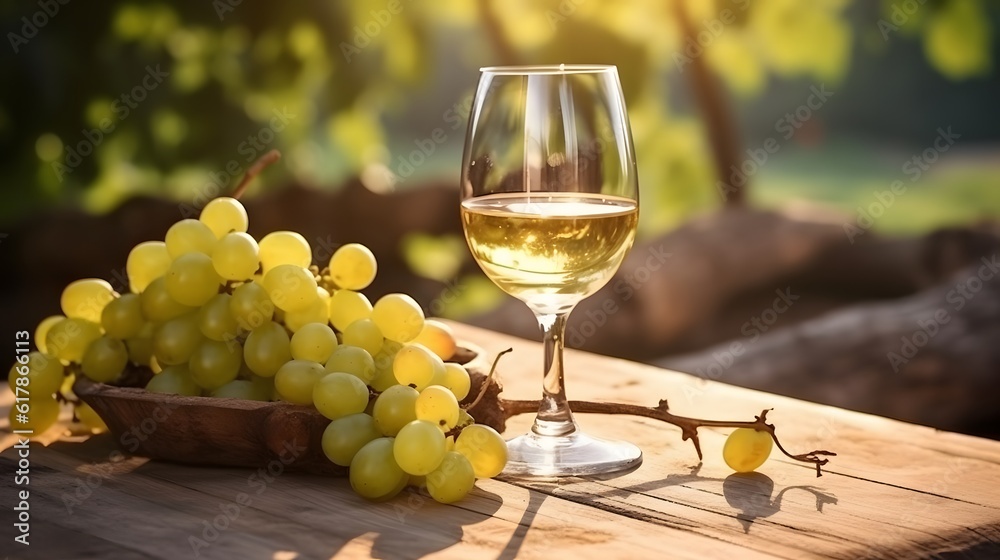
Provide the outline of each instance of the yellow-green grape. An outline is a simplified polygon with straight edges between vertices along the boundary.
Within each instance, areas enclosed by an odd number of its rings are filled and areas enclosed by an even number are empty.
[[[164,368],[160,365],[155,356],[152,356],[149,361],[149,367],[151,371],[155,374],[160,373]]]
[[[217,240],[215,235],[209,227],[198,220],[192,219],[185,219],[176,223],[169,228],[165,237],[165,246],[171,258],[176,259],[182,255],[190,253],[201,253],[205,255],[210,255]]]
[[[49,429],[57,422],[60,411],[60,406],[58,402],[53,396],[39,394],[30,396],[27,412],[21,413],[17,405],[11,406],[9,413],[10,430],[31,430],[34,432],[28,435],[29,438],[35,438],[40,436]],[[28,421],[23,423],[17,420],[23,413]]]
[[[232,280],[249,280],[259,268],[259,246],[252,236],[242,232],[225,234],[215,245],[211,256],[214,269],[223,279]]]
[[[265,274],[276,267],[282,265],[290,265],[300,268],[308,268],[312,263],[312,251],[309,244],[301,234],[290,231],[277,231],[269,234],[260,240],[259,245],[260,260]]]
[[[235,339],[239,333],[239,327],[236,320],[231,311],[231,296],[225,293],[217,294],[204,305],[198,312],[199,329],[204,336],[213,341],[229,341]]]
[[[756,430],[752,428],[738,428],[729,435],[723,447],[723,459],[734,471],[744,473],[753,471],[762,465],[770,455],[773,445],[773,440],[768,432]]]
[[[415,404],[419,394],[416,390],[410,387],[401,385],[395,385],[382,392],[376,400],[372,410],[372,415],[378,428],[383,435],[390,436],[395,436],[404,425],[416,420],[415,409]]]
[[[321,364],[304,360],[291,360],[280,367],[274,378],[275,389],[282,399],[294,404],[305,405],[313,404],[313,390],[319,380],[326,374]]]
[[[191,314],[166,321],[155,330],[153,340],[153,349],[154,355],[159,363],[164,366],[182,364],[188,361],[200,344],[205,340],[198,327],[197,314]]]
[[[290,347],[292,359],[309,360],[326,364],[338,345],[337,337],[332,328],[325,323],[308,323],[296,331],[291,338]]]
[[[403,385],[411,385],[421,391],[430,385],[435,378],[441,378],[444,374],[444,362],[435,354],[422,345],[418,344],[405,344],[396,354],[393,364],[393,372],[398,382]]]
[[[67,317],[83,319],[99,324],[101,320],[101,314],[106,305],[118,296],[109,283],[99,279],[83,279],[71,283],[63,290],[60,301],[62,310]]]
[[[230,311],[240,327],[244,330],[250,331],[271,321],[274,315],[275,307],[268,296],[266,291],[259,283],[251,282],[240,285],[234,289],[230,302]]]
[[[30,395],[52,395],[58,390],[63,382],[65,368],[58,358],[37,351],[28,353],[24,358],[20,357],[8,373],[8,384],[17,397],[17,393],[15,387],[19,386],[28,390]],[[21,363],[23,359],[25,363]]]
[[[386,339],[402,343],[410,341],[417,337],[424,327],[424,315],[422,310],[413,298],[405,294],[386,294],[376,302],[371,313],[371,318],[379,328]]]
[[[356,453],[351,462],[349,478],[351,485],[355,492],[366,499],[380,501],[390,499],[398,494],[406,485],[409,479],[408,475],[397,465],[393,457],[393,439],[383,437],[371,441],[366,444]]]
[[[218,293],[223,280],[215,271],[211,257],[203,253],[197,252],[190,252],[177,257],[173,262],[165,277],[165,286],[170,297],[183,305],[197,307],[205,304]]]
[[[133,363],[139,365],[144,365],[149,364],[153,354],[153,345],[152,341],[155,330],[155,324],[147,322],[140,330],[137,336],[124,340],[129,354],[129,360]]]
[[[208,202],[203,208],[198,219],[207,226],[217,238],[221,238],[230,232],[246,232],[248,228],[248,215],[242,203],[232,197],[219,197]]]
[[[455,450],[455,436],[446,435],[445,439],[446,447],[446,452],[450,452]]]
[[[212,391],[236,379],[243,361],[243,354],[241,345],[235,340],[225,342],[210,340],[205,340],[195,351],[189,359],[188,366],[192,378],[201,388]]]
[[[78,420],[89,428],[93,432],[100,433],[108,431],[107,425],[91,406],[83,402],[80,402],[76,405],[75,414]]]
[[[64,377],[61,387],[59,388],[59,392],[67,399],[73,400],[78,399],[72,389],[76,380],[76,374],[70,373]]]
[[[385,340],[380,330],[371,319],[361,319],[351,324],[348,328],[343,331],[343,343],[346,345],[356,346],[364,349],[373,356],[379,353]]]
[[[335,464],[342,466],[349,466],[358,451],[368,443],[381,437],[372,417],[363,413],[344,416],[332,421],[323,432],[321,443],[324,454]]]
[[[454,449],[468,459],[474,470],[476,478],[492,478],[501,473],[505,466],[508,458],[506,443],[497,431],[487,425],[471,424],[463,428],[455,443]]]
[[[348,373],[357,377],[364,383],[367,384],[371,382],[375,374],[375,368],[374,361],[370,354],[363,349],[358,347],[341,345],[335,348],[325,365],[325,371],[330,372],[339,372]]]
[[[268,401],[272,400],[275,392],[274,389],[274,377],[263,377],[255,375],[251,373],[245,373],[244,370],[249,371],[244,362],[244,367],[241,371],[241,375],[249,375],[249,379],[258,395],[260,398],[257,400]]]
[[[150,380],[146,386],[146,390],[150,392],[188,396],[200,396],[201,390],[191,377],[189,370],[185,365],[168,366],[160,373],[156,375]]]
[[[389,387],[398,383],[393,372],[393,364],[396,354],[403,345],[390,341],[386,341],[378,354],[373,357],[375,364],[375,376],[369,384],[372,388],[379,392],[383,391]]]
[[[83,373],[91,380],[102,383],[107,383],[115,380],[120,376],[128,362],[128,353],[124,343],[120,340],[106,336],[103,336],[91,343],[82,358],[81,367]]]
[[[421,391],[415,405],[415,411],[417,419],[427,421],[443,428],[452,429],[457,423],[459,415],[459,407],[457,399],[450,389],[437,385],[432,385]]]
[[[211,392],[210,396],[216,398],[230,398],[259,401],[268,401],[268,395],[262,392],[252,381],[238,379],[229,382]]]
[[[34,334],[34,338],[35,344],[38,350],[43,353],[48,353],[46,342],[46,336],[52,326],[66,318],[64,315],[54,315],[46,318],[41,321],[36,328]]]
[[[165,243],[160,241],[150,241],[137,244],[129,253],[126,264],[126,273],[128,277],[131,291],[135,293],[142,293],[152,281],[166,274],[172,260]]]
[[[318,411],[324,416],[332,420],[354,414],[361,413],[366,409],[369,399],[369,391],[367,385],[355,376],[347,373],[334,372],[336,373],[327,373],[315,383],[312,394],[312,402]]]
[[[287,332],[280,324],[269,321],[251,332],[244,343],[244,359],[247,365],[254,374],[264,377],[273,377],[284,364],[292,359],[290,349],[290,339]]]
[[[432,385],[440,385],[448,388],[455,396],[460,401],[464,399],[469,393],[471,386],[471,378],[464,366],[453,362],[445,362],[442,374],[432,380]]]
[[[312,273],[308,270],[299,266],[288,264],[281,264],[269,270],[264,276],[263,285],[270,299],[276,307],[286,312],[304,310],[315,303],[318,298],[316,280]]]
[[[465,456],[455,451],[446,453],[438,468],[426,476],[427,489],[432,498],[439,503],[453,503],[462,499],[471,491],[475,483],[475,474],[472,466]]]
[[[51,354],[62,360],[79,363],[83,357],[84,353],[91,343],[101,337],[101,332],[98,324],[80,318],[67,318],[52,326],[46,336],[46,347]]]
[[[417,336],[417,337],[410,342],[422,344],[444,360],[448,360],[452,358],[457,348],[457,343],[451,327],[444,323],[434,320],[425,320],[423,328]]]
[[[193,312],[196,308],[179,303],[173,299],[167,291],[165,278],[161,277],[152,281],[140,295],[140,303],[143,316],[147,321],[162,322]]]
[[[395,437],[393,451],[396,462],[408,475],[427,475],[439,466],[446,452],[446,446],[444,434],[434,423],[421,420],[415,420],[402,427]]]
[[[368,287],[375,278],[377,269],[377,263],[373,253],[365,246],[354,242],[340,247],[334,253],[329,262],[329,269],[330,275],[338,287],[345,289],[357,291]]]
[[[475,423],[474,418],[464,409],[460,408],[459,417],[458,421],[456,425],[459,427],[463,427],[471,425]]]
[[[294,333],[307,324],[318,323],[326,324],[328,321],[328,307],[330,296],[328,292],[322,287],[316,287],[317,297],[309,306],[302,310],[285,312],[283,320],[287,328]]]
[[[334,292],[331,297],[329,304],[329,316],[330,322],[338,331],[343,332],[349,325],[358,320],[369,318],[373,308],[367,297],[359,292],[341,289]]]
[[[390,362],[389,368],[380,368],[376,367],[376,372],[375,377],[368,383],[376,392],[383,392],[389,388],[398,384],[392,371]]]
[[[142,314],[140,298],[138,294],[129,293],[122,296],[108,303],[101,313],[101,324],[108,336],[119,339],[125,339],[137,336],[146,322]]]

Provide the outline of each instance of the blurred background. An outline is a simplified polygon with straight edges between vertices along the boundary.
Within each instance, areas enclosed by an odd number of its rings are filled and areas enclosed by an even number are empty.
[[[457,183],[466,121],[481,65],[601,62],[619,67],[636,146],[641,189],[640,240],[615,280],[575,311],[566,340],[570,346],[671,367],[704,377],[968,433],[1000,437],[1000,126],[997,30],[1000,4],[985,0],[439,0],[292,1],[266,4],[216,0],[209,2],[0,3],[5,38],[0,72],[0,252],[4,333],[30,328],[59,309],[59,292],[73,279],[101,276],[123,290],[125,256],[137,242],[161,238],[172,222],[195,215],[208,199],[230,192],[250,165],[271,148],[284,154],[245,193],[253,235],[291,228],[306,235],[320,264],[343,242],[364,242],[377,254],[381,271],[368,296],[403,290],[417,298],[429,313],[537,339],[530,312],[486,281],[467,252],[458,217]]]

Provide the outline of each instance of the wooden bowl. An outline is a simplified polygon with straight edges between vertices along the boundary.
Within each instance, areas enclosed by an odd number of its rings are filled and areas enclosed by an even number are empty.
[[[114,438],[126,452],[159,460],[189,464],[278,469],[321,474],[346,475],[348,468],[335,465],[324,454],[321,447],[321,435],[330,421],[313,408],[282,402],[265,402],[228,398],[192,397],[147,392],[143,387],[116,386],[93,382],[80,375],[73,388],[76,395],[93,408],[105,422]],[[451,360],[465,365],[474,379],[467,401],[474,399],[489,367],[480,349],[467,344],[458,349]]]

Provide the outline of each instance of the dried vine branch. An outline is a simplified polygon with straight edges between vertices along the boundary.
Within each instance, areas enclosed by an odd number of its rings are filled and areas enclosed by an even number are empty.
[[[281,156],[280,150],[272,149],[262,156],[249,167],[241,180],[234,189],[231,195],[232,198],[238,199],[242,196],[249,185],[265,168],[279,160]]]

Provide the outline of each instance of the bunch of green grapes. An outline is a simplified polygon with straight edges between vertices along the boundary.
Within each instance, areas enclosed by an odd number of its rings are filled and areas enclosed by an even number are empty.
[[[371,251],[359,243],[340,246],[323,269],[312,264],[313,249],[298,232],[276,231],[257,240],[248,234],[248,216],[241,202],[229,197],[209,201],[197,219],[183,219],[169,228],[163,241],[144,241],[131,250],[126,264],[130,293],[118,294],[102,279],[84,279],[68,285],[61,298],[63,315],[46,318],[35,333],[39,351],[26,356],[10,373],[12,388],[19,378],[29,379],[33,395],[31,421],[37,436],[55,423],[60,408],[55,393],[68,392],[76,372],[96,382],[114,383],[130,364],[149,368],[155,374],[145,387],[148,391],[182,396],[274,400],[313,407],[332,421],[323,436],[323,450],[336,465],[350,466],[351,485],[365,498],[388,499],[408,484],[425,485],[432,496],[443,503],[458,500],[471,490],[476,477],[495,477],[507,461],[503,438],[490,428],[477,425],[457,404],[469,393],[470,375],[461,365],[444,362],[456,352],[455,338],[445,324],[426,320],[420,306],[406,294],[388,294],[372,304],[362,292],[374,279],[378,266]],[[83,403],[77,403],[76,417],[95,428],[105,428],[99,417]]]

